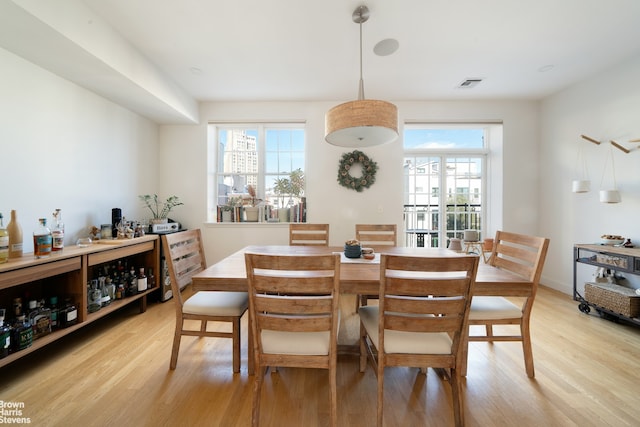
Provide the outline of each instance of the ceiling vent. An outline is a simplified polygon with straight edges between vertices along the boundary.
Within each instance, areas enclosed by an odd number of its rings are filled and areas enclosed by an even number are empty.
[[[478,85],[482,80],[483,79],[478,78],[474,78],[472,79],[467,79],[458,85],[458,88],[472,88]]]

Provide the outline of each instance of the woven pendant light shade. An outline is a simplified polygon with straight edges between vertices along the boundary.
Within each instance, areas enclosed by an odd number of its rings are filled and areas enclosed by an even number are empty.
[[[364,85],[362,75],[362,23],[367,21],[369,17],[369,9],[363,5],[356,8],[352,15],[352,20],[360,26],[360,76],[358,96],[357,100],[344,103],[331,108],[325,115],[325,140],[332,145],[347,147],[369,147],[388,143],[394,141],[398,136],[398,116],[397,107],[389,102],[378,100],[367,100],[364,96]]]
[[[397,124],[398,120],[397,107],[391,103],[379,100],[356,100],[335,106],[326,113],[325,120],[325,140],[331,144],[346,147],[362,147],[379,145],[394,141],[398,136]]]

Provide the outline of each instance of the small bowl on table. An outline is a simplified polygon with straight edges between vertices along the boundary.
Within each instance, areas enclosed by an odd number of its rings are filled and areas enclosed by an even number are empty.
[[[620,245],[624,243],[624,239],[608,239],[602,238],[601,240],[601,244],[611,246],[615,246]]]

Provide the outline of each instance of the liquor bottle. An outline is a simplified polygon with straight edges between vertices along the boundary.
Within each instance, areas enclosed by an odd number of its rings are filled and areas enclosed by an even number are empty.
[[[47,227],[46,222],[46,218],[40,218],[38,228],[34,231],[33,235],[34,243],[34,254],[36,258],[48,257],[51,253],[52,247],[52,239],[51,230]]]
[[[139,268],[139,273],[137,279],[137,288],[138,292],[143,292],[147,290],[148,283],[147,276],[146,276],[144,271],[144,267]]]
[[[72,303],[70,298],[65,298],[64,306],[59,312],[59,323],[61,328],[65,328],[73,325],[77,323],[77,309],[73,303]]]
[[[148,278],[147,287],[148,289],[152,289],[155,288],[156,284],[156,280],[154,274],[153,275],[153,270],[152,268],[148,268],[148,273],[149,271]]]
[[[30,303],[30,307],[34,307],[29,314],[28,319],[32,326],[33,332],[33,340],[43,337],[51,332],[51,309],[44,307],[44,300],[38,301],[31,300]],[[35,302],[35,308],[33,303],[33,302]]]
[[[3,224],[3,216],[0,212],[0,264],[8,261],[9,253],[9,235]],[[2,344],[1,339],[0,341],[0,347]]]
[[[137,284],[137,275],[133,266],[131,266],[131,268],[129,272],[129,280],[127,292],[128,296],[132,296],[136,294],[138,289]]]
[[[55,296],[51,296],[49,302],[50,300],[49,308],[51,312],[51,330],[55,330],[59,328],[59,322],[58,315],[59,317],[58,298]]]
[[[27,348],[31,346],[33,342],[33,331],[32,327],[30,323],[23,314],[17,318],[13,328],[13,335],[12,339],[13,347],[13,351],[19,351]]]
[[[22,229],[17,219],[17,215],[15,210],[11,210],[11,216],[10,221],[7,226],[7,230],[9,237],[9,259],[22,257],[23,253],[23,236]]]
[[[101,291],[98,286],[98,280],[92,279],[88,285],[88,312],[91,313],[98,311],[102,305],[101,301],[102,299],[102,295]]]
[[[108,289],[106,285],[106,277],[104,276],[100,276],[98,280],[99,280],[99,287],[101,295],[101,306],[104,307],[110,304],[111,302],[111,298]]]
[[[61,209],[56,209],[53,215],[55,221],[53,227],[51,231],[52,237],[52,252],[61,251],[64,247],[64,224],[62,221]]]
[[[11,345],[11,328],[7,325],[4,322],[5,313],[5,309],[0,309],[0,359],[8,356]]]

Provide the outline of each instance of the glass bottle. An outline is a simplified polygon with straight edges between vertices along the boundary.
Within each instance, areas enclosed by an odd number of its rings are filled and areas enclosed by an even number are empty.
[[[144,267],[139,268],[139,273],[137,279],[137,291],[139,292],[143,292],[147,290],[148,283],[147,276],[146,276],[144,271]]]
[[[7,226],[7,230],[9,237],[9,259],[22,257],[23,253],[23,236],[22,229],[17,219],[17,215],[15,210],[11,210],[11,216],[10,221]]]
[[[148,273],[149,271],[148,278],[147,287],[148,289],[152,289],[155,288],[156,284],[156,280],[154,274],[153,275],[153,270],[152,268],[148,268]]]
[[[31,325],[24,314],[18,317],[14,325],[13,332],[12,342],[14,351],[18,351],[22,350],[31,346],[33,342],[33,330]]]
[[[48,256],[51,254],[52,246],[52,239],[51,230],[47,227],[46,222],[46,218],[40,218],[38,228],[34,231],[33,235],[34,243],[34,254],[36,258],[40,258]]]
[[[59,312],[59,323],[61,328],[69,327],[77,323],[77,309],[72,302],[70,298],[65,298],[64,306]]]
[[[51,231],[52,237],[52,251],[56,252],[61,251],[64,247],[64,224],[62,221],[61,209],[56,209],[53,214],[54,219],[54,223]]]
[[[101,307],[101,303],[102,295],[101,291],[98,287],[98,280],[93,279],[89,282],[88,291],[88,312],[91,313],[98,311]]]
[[[59,328],[59,322],[58,315],[59,317],[58,299],[55,295],[50,298],[49,308],[51,313],[51,330],[55,330]]]
[[[3,224],[3,216],[0,212],[0,264],[8,261],[9,253],[9,235],[6,229]],[[0,345],[2,344],[0,339]]]
[[[0,309],[0,359],[8,356],[11,345],[11,328],[4,323],[5,313],[5,309]]]
[[[98,280],[99,282],[99,287],[101,295],[101,306],[104,307],[110,304],[111,303],[111,299],[106,283],[106,277],[104,276],[100,276]]]
[[[131,268],[129,272],[129,280],[127,292],[128,296],[136,295],[137,291],[137,275],[133,266],[131,266]]]
[[[35,340],[44,336],[51,332],[51,309],[44,307],[44,300],[38,301],[30,300],[30,311],[28,317],[28,319],[32,326],[33,332],[33,339]]]

